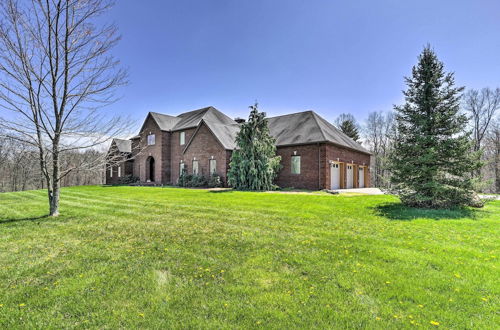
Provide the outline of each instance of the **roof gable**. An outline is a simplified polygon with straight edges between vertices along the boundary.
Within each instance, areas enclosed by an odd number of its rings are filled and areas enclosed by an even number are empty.
[[[204,125],[207,127],[210,132],[223,148],[227,150],[233,150],[236,146],[236,136],[240,129],[239,124],[227,125],[213,122],[206,120],[202,120],[195,131],[183,150],[184,154],[188,149],[191,144],[195,139],[201,127]]]
[[[209,105],[209,107],[204,108],[180,114],[175,118],[179,118],[179,120],[172,129],[173,131],[179,130],[196,127],[200,124],[202,120],[209,121],[215,123],[219,123],[225,125],[232,125],[237,124],[234,120],[229,117],[213,107]]]
[[[130,140],[116,139],[116,138],[112,140],[112,145],[114,144],[119,152],[126,153],[131,153],[132,141]]]
[[[157,124],[160,129],[164,131],[167,131],[172,129],[181,119],[177,117],[158,113],[152,112],[150,112],[150,114]]]

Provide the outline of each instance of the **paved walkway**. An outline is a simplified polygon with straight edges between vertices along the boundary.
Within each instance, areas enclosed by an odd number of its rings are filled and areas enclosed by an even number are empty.
[[[338,191],[340,194],[345,193],[359,193],[373,195],[378,195],[385,194],[378,188],[354,188],[352,189],[340,189],[335,191]]]
[[[485,199],[487,199],[500,200],[500,195],[493,195],[483,194],[479,194],[479,197]]]

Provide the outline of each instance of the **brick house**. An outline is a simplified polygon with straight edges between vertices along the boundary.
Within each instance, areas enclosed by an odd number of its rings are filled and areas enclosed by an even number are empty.
[[[231,154],[235,147],[235,138],[242,120],[234,120],[213,107],[207,107],[173,116],[151,112],[147,115],[138,135],[128,140],[113,139],[109,155],[122,155],[122,162],[108,164],[106,172],[106,183],[114,185],[123,175],[134,175],[143,183],[150,182],[158,184],[176,184],[183,168],[188,173],[208,176],[212,173],[218,174],[226,186]],[[276,180],[277,186],[307,189],[336,189],[366,187],[370,185],[369,178],[370,153],[312,110],[303,112],[268,118],[268,123],[271,134],[276,140],[277,154],[281,156],[282,167]]]

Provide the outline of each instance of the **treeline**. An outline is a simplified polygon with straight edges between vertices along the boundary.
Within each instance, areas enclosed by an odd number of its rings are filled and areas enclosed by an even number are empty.
[[[471,151],[482,151],[483,166],[480,172],[470,174],[478,180],[477,189],[482,192],[489,193],[500,193],[500,89],[485,88],[480,90],[469,90],[462,96],[462,111],[468,116],[471,141]],[[342,114],[336,119],[335,125],[356,141],[362,140],[362,144],[373,153],[371,161],[371,181],[373,186],[390,189],[390,173],[388,169],[388,158],[394,141],[395,125],[394,115],[392,111],[370,112],[366,121],[359,124],[351,114]]]
[[[46,182],[41,172],[40,168],[38,151],[32,146],[12,139],[0,137],[0,192],[19,191],[46,188]],[[74,165],[75,168],[62,178],[61,185],[66,186],[104,184],[103,167],[83,168]],[[103,153],[93,150],[88,150],[84,151],[67,151],[62,158],[66,165],[79,164],[93,159],[98,160],[103,158]]]

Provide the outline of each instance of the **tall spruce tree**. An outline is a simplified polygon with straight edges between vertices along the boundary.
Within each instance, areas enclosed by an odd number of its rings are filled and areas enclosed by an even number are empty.
[[[463,87],[455,87],[454,74],[445,72],[443,63],[439,61],[431,46],[426,46],[418,59],[418,64],[412,68],[412,76],[405,78],[408,90],[404,91],[405,103],[400,106],[395,106],[397,127],[394,148],[390,156],[391,181],[403,203],[410,206],[438,208],[478,204],[473,189],[474,183],[469,173],[481,166],[478,153],[471,153],[470,133],[466,131],[467,117],[459,112]]]
[[[274,180],[280,167],[281,156],[276,156],[275,140],[270,134],[265,113],[258,111],[258,104],[248,107],[251,109],[248,121],[242,124],[239,132],[236,138],[237,147],[232,154],[228,176],[228,183],[236,189],[243,190],[270,190],[275,189]]]
[[[349,120],[344,120],[340,125],[340,130],[355,141],[358,142],[359,138],[359,133],[358,129],[355,124],[352,120],[348,119]]]

